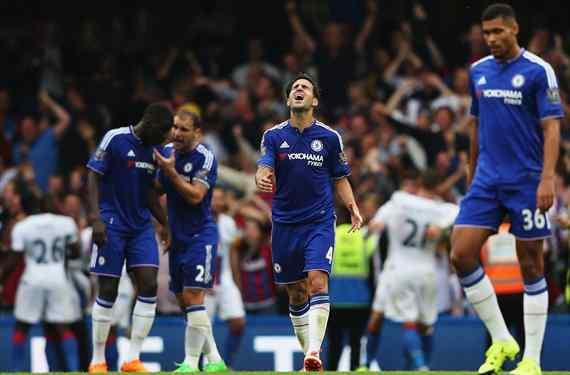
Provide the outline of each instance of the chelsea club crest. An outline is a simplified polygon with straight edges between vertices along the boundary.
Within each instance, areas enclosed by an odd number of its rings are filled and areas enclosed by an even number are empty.
[[[516,74],[512,79],[511,83],[514,88],[519,88],[524,85],[525,80],[524,76],[520,74]]]
[[[322,142],[320,140],[316,139],[312,141],[310,147],[311,145],[311,149],[316,152],[320,152],[322,150],[323,146]]]

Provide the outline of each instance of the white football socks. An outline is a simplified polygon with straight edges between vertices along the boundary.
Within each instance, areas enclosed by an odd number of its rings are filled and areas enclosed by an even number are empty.
[[[512,337],[506,325],[498,304],[496,295],[490,280],[486,275],[482,267],[479,266],[475,271],[459,279],[464,289],[467,298],[477,313],[479,317],[484,323],[493,341],[504,341],[511,340]]]
[[[322,293],[311,296],[308,320],[309,324],[308,329],[308,346],[307,353],[320,353],[322,342],[325,336],[330,309],[329,295]]]
[[[548,307],[548,293],[546,280],[542,276],[540,279],[527,284],[525,281],[525,292],[523,301],[524,309],[525,343],[524,358],[530,358],[534,360],[540,365],[540,360],[547,319]]]
[[[105,352],[105,347],[112,321],[113,306],[113,302],[110,302],[97,298],[92,311],[92,342],[93,350],[91,364],[106,363]]]
[[[139,296],[136,301],[132,316],[132,321],[131,336],[127,360],[128,361],[139,359],[142,346],[144,340],[147,336],[153,324],[156,312],[156,297],[145,297]]]
[[[304,303],[299,305],[289,305],[289,314],[295,334],[303,351],[304,354],[307,354],[308,347],[309,323],[309,309],[310,305],[308,301]]]

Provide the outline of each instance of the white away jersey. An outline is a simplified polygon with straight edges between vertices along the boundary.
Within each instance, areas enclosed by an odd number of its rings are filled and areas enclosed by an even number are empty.
[[[397,191],[392,196],[390,200],[380,207],[373,220],[385,223],[389,238],[389,249],[386,267],[435,267],[435,249],[436,241],[426,239],[426,230],[431,225],[444,228],[452,225],[458,212],[458,205],[433,200],[413,195],[403,191]]]
[[[217,219],[217,223],[219,236],[218,256],[222,258],[220,274],[223,280],[226,275],[231,275],[231,271],[229,263],[229,249],[232,243],[235,239],[239,233],[239,231],[233,218],[228,215],[224,214],[220,214]]]
[[[12,250],[25,253],[26,268],[21,280],[29,284],[47,286],[64,284],[66,280],[65,267],[66,250],[69,244],[78,242],[78,229],[73,219],[69,217],[47,213],[29,216],[15,225],[12,232]]]

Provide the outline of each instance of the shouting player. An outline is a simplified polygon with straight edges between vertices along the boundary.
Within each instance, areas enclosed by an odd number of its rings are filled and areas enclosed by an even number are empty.
[[[165,213],[159,205],[158,196],[153,188],[155,169],[153,146],[165,141],[173,122],[172,112],[162,104],[151,104],[145,110],[141,121],[135,126],[124,127],[108,131],[87,166],[90,170],[88,182],[90,206],[89,218],[93,229],[92,237],[94,245],[91,261],[91,272],[98,276],[99,292],[92,311],[93,353],[89,371],[95,373],[108,372],[105,357],[105,346],[112,321],[114,303],[117,297],[118,286],[125,260],[127,270],[133,273],[138,294],[133,314],[130,345],[126,361],[121,367],[121,372],[147,372],[139,358],[142,344],[149,332],[155,317],[158,263],[158,250],[151,216],[151,212],[162,226],[160,234],[164,242],[170,242]]]
[[[261,156],[255,178],[259,190],[263,192],[273,192],[275,187],[272,209],[273,226],[272,239],[273,266],[276,283],[285,285],[289,296],[290,315],[294,329],[305,354],[304,366],[307,371],[319,371],[323,369],[319,354],[325,333],[330,309],[328,289],[328,276],[331,270],[334,246],[334,214],[333,195],[335,190],[351,214],[351,230],[358,230],[363,223],[347,177],[350,172],[339,133],[314,118],[314,112],[319,102],[319,91],[315,81],[309,75],[299,74],[288,83],[285,90],[287,105],[290,109],[290,119],[269,129],[264,133],[261,144]]]
[[[510,217],[512,225],[510,230],[516,238],[517,253],[524,281],[524,306],[525,346],[523,357],[512,374],[523,375],[541,374],[540,356],[546,324],[548,305],[547,283],[544,277],[543,240],[551,234],[550,225],[545,213],[553,204],[555,172],[559,146],[559,118],[563,115],[555,73],[550,65],[537,56],[521,48],[516,40],[519,29],[512,7],[505,4],[492,4],[482,14],[483,34],[492,54],[472,64],[470,72],[471,103],[471,144],[470,171],[471,185],[468,193],[461,203],[461,207],[452,236],[452,259],[467,297],[491,335],[492,343],[486,354],[486,359],[479,369],[480,374],[499,373],[506,358],[514,359],[520,349],[508,330],[499,308],[492,284],[479,263],[479,252],[488,237],[495,232],[506,214]]]
[[[158,183],[166,194],[169,220],[173,236],[171,248],[169,252],[170,281],[170,289],[175,294],[179,304],[186,315],[185,359],[174,372],[197,372],[200,355],[204,353],[208,361],[205,371],[226,371],[227,367],[221,358],[214,340],[212,328],[204,303],[206,289],[212,288],[218,238],[218,230],[211,211],[212,189],[217,179],[217,163],[212,152],[200,142],[202,130],[200,117],[182,107],[175,115],[171,136],[172,143],[164,147],[164,156],[155,150],[155,156],[160,170]]]

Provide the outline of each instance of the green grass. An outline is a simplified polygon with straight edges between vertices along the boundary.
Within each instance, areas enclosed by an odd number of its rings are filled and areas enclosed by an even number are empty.
[[[404,375],[427,375],[456,375],[467,374],[472,375],[477,373],[474,371],[469,372],[457,371],[433,371],[427,372],[405,371],[384,371],[380,372],[362,372],[359,374],[373,374]],[[266,374],[299,374],[299,372],[283,372],[275,373],[277,372],[251,371],[235,371],[236,373],[241,374],[263,375]],[[543,372],[543,375],[570,375],[570,372],[564,372]],[[79,372],[74,373],[69,372],[67,373],[50,373],[50,375],[53,374],[72,375],[77,374],[87,374]],[[24,374],[29,374],[27,373],[6,373],[0,372],[0,374],[7,374],[11,375]],[[343,373],[341,372],[335,372],[327,371],[323,374],[332,374]],[[159,372],[154,374],[172,374],[169,372]],[[504,372],[503,374],[508,374],[508,372]]]

